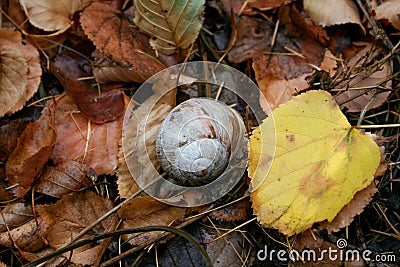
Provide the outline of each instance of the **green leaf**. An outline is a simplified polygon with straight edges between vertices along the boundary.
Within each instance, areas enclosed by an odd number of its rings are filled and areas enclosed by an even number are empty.
[[[188,48],[197,37],[202,26],[202,17],[205,0],[134,0],[137,11],[135,18],[135,23],[141,31],[152,37],[150,43],[153,48],[165,54],[172,54],[176,52],[178,48]]]

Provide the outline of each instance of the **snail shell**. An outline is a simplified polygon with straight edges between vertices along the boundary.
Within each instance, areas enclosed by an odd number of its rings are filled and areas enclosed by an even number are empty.
[[[236,111],[225,104],[214,99],[198,98],[194,98],[186,101],[175,107],[167,116],[163,122],[159,130],[156,142],[156,151],[159,162],[162,168],[177,184],[187,186],[198,186],[206,184],[219,177],[223,173],[234,153],[238,153],[238,146],[246,135],[245,127],[242,118]]]

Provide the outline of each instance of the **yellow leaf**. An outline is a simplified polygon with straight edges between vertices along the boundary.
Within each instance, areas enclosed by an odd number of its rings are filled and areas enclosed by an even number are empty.
[[[350,201],[357,192],[366,187],[371,183],[379,163],[380,155],[378,146],[367,136],[351,126],[329,93],[322,91],[310,91],[294,98],[286,104],[280,106],[254,131],[250,141],[249,175],[252,179],[252,189],[251,198],[254,212],[262,225],[278,229],[284,234],[293,235],[311,227],[313,223],[325,220],[332,221],[340,210]],[[276,133],[276,150],[272,161],[271,144],[265,141],[270,134],[270,126],[273,119],[275,123]],[[272,164],[267,174],[265,164]]]

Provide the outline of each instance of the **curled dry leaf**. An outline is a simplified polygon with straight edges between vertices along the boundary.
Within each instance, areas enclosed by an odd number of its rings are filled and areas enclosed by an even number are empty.
[[[155,225],[166,226],[170,225],[174,222],[181,220],[185,214],[185,208],[176,207],[168,205],[147,196],[148,197],[136,197],[121,207],[118,213],[119,218],[123,219],[121,226],[121,229],[126,229],[142,227]],[[162,232],[154,232],[144,233],[138,236],[130,234],[125,236],[129,243],[133,245],[140,245],[140,244],[158,236]]]
[[[66,89],[68,94],[73,98],[75,103],[85,116],[95,123],[100,123],[109,122],[115,120],[123,114],[125,110],[124,105],[124,95],[122,91],[112,86],[100,86],[102,87],[93,86],[93,83],[89,80],[80,80],[80,78],[93,76],[92,75],[89,69],[88,71],[89,62],[74,53],[70,51],[65,51],[54,59],[51,64],[52,73],[59,79],[61,83]]]
[[[37,90],[40,82],[41,70],[38,51],[31,45],[23,43],[20,33],[15,31],[12,29],[0,28],[0,59],[2,63],[0,73],[0,97],[1,101],[0,110],[0,118],[6,114],[11,114],[19,110],[25,105],[26,101],[32,97]]]
[[[178,48],[186,49],[194,42],[197,37],[202,26],[203,14],[205,0],[189,0],[179,1],[165,0],[151,1],[135,0],[134,2],[137,10],[134,21],[141,31],[152,37],[150,41],[151,46],[156,50],[168,55],[175,53]]]
[[[55,167],[50,166],[45,170],[36,183],[34,188],[37,192],[59,198],[63,195],[69,193],[75,192],[84,187],[90,185],[90,182],[86,174],[87,170],[86,165],[78,162],[70,160],[56,165]]]
[[[113,60],[120,66],[135,73],[135,82],[142,82],[164,68],[162,64],[157,60],[154,52],[148,45],[148,37],[129,25],[129,16],[114,9],[105,3],[93,2],[89,7],[85,9],[81,16],[80,21],[85,33],[96,46],[98,50],[106,56],[111,56]]]
[[[332,221],[341,209],[348,204],[357,192],[365,188],[373,181],[375,172],[378,167],[380,159],[380,152],[378,147],[371,138],[351,126],[329,93],[325,91],[309,91],[293,98],[273,111],[272,116],[264,120],[260,127],[255,130],[250,140],[249,176],[252,177],[251,185],[252,189],[251,198],[253,205],[253,211],[264,226],[276,228],[285,234],[290,235],[301,232],[309,228],[316,222],[320,222],[325,220]],[[275,126],[276,134],[275,155],[271,155],[271,144],[268,138],[272,119]],[[270,169],[266,169],[265,164],[272,160],[274,156]]]
[[[32,207],[23,203],[12,203],[8,205],[2,210],[1,209],[0,224],[0,232],[4,232],[8,230],[11,230],[19,226],[32,219],[33,218],[33,214]]]
[[[349,89],[337,95],[336,100],[342,107],[346,107],[349,112],[359,112],[363,110],[369,110],[380,106],[384,104],[390,94],[390,91],[381,92],[374,88],[379,86],[389,88],[392,84],[391,80],[387,80],[391,73],[390,61],[381,62],[381,63],[373,67],[368,65],[379,60],[382,50],[378,48],[374,48],[372,43],[359,42],[354,44],[355,47],[366,46],[348,61],[347,68],[351,73],[354,78],[350,80],[346,80],[335,87],[340,88],[349,88]],[[344,75],[348,75],[350,73],[344,74],[346,69],[339,78],[345,78]],[[362,89],[364,88],[373,88],[371,89]]]
[[[17,145],[8,160],[6,167],[6,174],[10,185],[19,184],[13,191],[16,196],[21,197],[29,190],[34,180],[41,171],[53,152],[54,145],[56,141],[55,120],[55,105],[51,105],[43,109],[42,114],[38,120],[29,124],[25,129],[18,140]]]
[[[46,232],[48,226],[41,217],[37,217],[37,221],[35,220],[31,220],[14,229],[9,232],[8,231],[0,233],[0,245],[10,248],[18,247],[21,250],[27,252],[35,252],[43,249],[46,245],[41,234]]]
[[[57,133],[57,138],[53,153],[51,157],[55,163],[61,163],[70,160],[74,160],[86,163],[87,166],[93,168],[97,175],[108,174],[113,174],[118,163],[117,156],[122,130],[122,124],[123,118],[122,116],[111,122],[100,124],[96,124],[91,122],[84,116],[79,111],[73,100],[67,95],[63,95],[56,99],[57,103],[56,114],[56,124],[55,128]],[[125,105],[129,104],[129,98],[124,95],[125,99]]]
[[[325,0],[304,0],[303,4],[305,10],[315,23],[324,26],[328,26],[344,24],[351,23],[358,24],[365,34],[365,30],[361,22],[359,13],[357,7],[353,1],[349,0],[339,0],[335,1]]]
[[[377,19],[381,20],[385,20],[387,19],[392,25],[394,27],[398,30],[400,30],[400,8],[399,1],[397,0],[388,0],[383,3],[375,8],[376,16]]]
[[[57,31],[57,34],[61,33],[67,30],[73,24],[72,17],[76,11],[81,10],[89,4],[91,0],[60,0],[56,1],[48,0],[38,0],[34,1],[24,0],[20,0],[20,3],[24,10],[31,24],[40,29],[47,31]]]
[[[64,195],[61,200],[52,205],[37,206],[36,209],[48,226],[48,230],[43,234],[52,248],[57,249],[66,245],[85,228],[98,219],[108,211],[113,208],[113,203],[107,199],[90,191],[68,195]],[[108,243],[103,241],[102,243],[92,246],[84,246],[73,250],[71,261],[77,264],[88,265],[94,265],[98,264],[99,256],[101,257],[105,244],[107,248]],[[113,219],[115,215],[111,215],[94,226],[88,234],[83,236],[83,239],[89,235],[98,234],[106,232],[113,223]],[[71,254],[67,252],[62,255],[68,258]]]

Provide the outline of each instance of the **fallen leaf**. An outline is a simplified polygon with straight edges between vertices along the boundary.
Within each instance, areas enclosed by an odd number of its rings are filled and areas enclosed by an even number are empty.
[[[0,132],[0,136],[3,136],[0,140],[0,161],[6,162],[8,158],[11,153],[14,149],[17,144],[18,137],[20,136],[25,128],[29,121],[29,119],[18,119],[16,120],[3,120],[1,121]]]
[[[9,232],[8,231],[0,233],[0,245],[10,248],[18,247],[20,250],[28,252],[35,252],[43,249],[46,245],[41,234],[47,231],[47,227],[48,227],[42,218],[38,216],[37,220],[31,220],[14,229]]]
[[[374,195],[378,190],[373,181],[371,184],[362,190],[358,191],[354,196],[352,200],[346,205],[345,205],[335,218],[331,222],[325,221],[321,222],[318,227],[320,229],[327,229],[328,233],[337,232],[341,229],[349,225],[353,222],[355,216],[361,214],[364,209],[371,201]]]
[[[264,112],[268,113],[280,105],[285,103],[288,101],[298,92],[309,88],[309,85],[306,79],[312,73],[306,73],[299,76],[295,78],[287,80],[283,78],[279,78],[268,74],[263,77],[260,73],[259,65],[253,64],[254,69],[257,82],[261,92],[264,95],[269,106],[262,106]],[[329,73],[333,71],[336,67],[336,62],[333,58],[333,56],[328,49],[325,53],[325,55],[320,67],[323,71],[324,70]],[[264,101],[260,101],[260,104],[263,105]]]
[[[111,209],[113,208],[113,203],[109,200],[101,196],[90,191],[66,195],[60,200],[54,204],[49,205],[37,206],[36,209],[48,226],[48,230],[43,234],[52,248],[57,249],[66,245],[85,228],[94,222]],[[92,246],[88,245],[73,250],[71,261],[77,264],[88,265],[94,265],[98,264],[99,256],[101,257],[105,241]],[[89,231],[83,238],[89,235],[104,233],[112,223],[113,219],[115,215],[111,215],[100,222]],[[67,252],[62,255],[68,258],[71,252]]]
[[[398,30],[400,30],[400,8],[399,1],[397,0],[389,0],[385,1],[380,5],[375,8],[376,15],[375,16],[377,19],[382,20],[387,19],[392,25],[394,27]]]
[[[273,111],[271,116],[266,119],[261,126],[254,131],[250,141],[249,175],[252,179],[251,183],[252,191],[251,196],[253,210],[262,225],[274,228],[289,236],[303,231],[311,227],[313,223],[325,220],[332,221],[341,209],[353,198],[356,193],[369,185],[372,181],[380,159],[379,148],[370,138],[351,126],[328,92],[322,91],[309,91],[296,97]],[[271,155],[270,148],[271,144],[265,143],[265,138],[271,134],[268,122],[274,120],[276,132],[276,148],[275,155]],[[272,160],[274,156],[270,170],[266,173],[264,165]]]
[[[303,0],[304,9],[315,23],[324,26],[341,25],[339,24],[353,23],[359,25],[363,32],[365,33],[365,29],[362,25],[357,7],[353,1],[349,0],[338,0],[334,2],[327,0]]]
[[[150,45],[156,50],[168,55],[175,53],[178,48],[186,49],[194,42],[198,35],[202,26],[203,14],[205,0],[187,0],[178,2],[169,0],[161,0],[150,2],[139,0],[134,1],[137,12],[134,21],[141,31],[152,37],[150,40]]]
[[[72,193],[77,191],[82,188],[91,184],[86,174],[87,172],[87,167],[83,164],[76,161],[71,160],[56,165],[55,167],[49,166],[38,179],[34,187],[34,191],[44,194],[59,198],[63,195],[68,193]]]
[[[84,116],[79,111],[73,100],[69,96],[64,94],[56,99],[57,104],[56,113],[56,124],[55,128],[57,133],[57,138],[51,158],[56,164],[72,160],[86,163],[87,166],[93,168],[97,175],[108,174],[113,174],[118,164],[117,155],[121,138],[123,115],[114,121],[102,124],[98,124],[92,123]],[[125,99],[125,105],[129,104],[129,98],[124,95]]]
[[[392,83],[388,78],[391,74],[390,62],[386,61],[374,67],[368,66],[378,60],[379,61],[382,50],[374,47],[372,43],[359,42],[352,44],[357,47],[366,46],[349,60],[345,70],[341,69],[337,71],[342,74],[337,78],[346,80],[334,87],[342,89],[347,88],[349,89],[342,92],[335,97],[335,99],[341,107],[346,107],[349,112],[359,112],[363,110],[370,110],[378,107],[385,103],[391,92],[386,90],[382,92],[374,88],[380,86],[390,88]],[[350,80],[346,79],[346,77],[354,77]],[[364,88],[372,88],[370,89],[362,89]]]
[[[93,86],[93,83],[89,80],[80,80],[80,78],[93,76],[88,69],[89,63],[83,58],[70,51],[65,51],[54,59],[51,64],[52,73],[59,79],[62,85],[66,88],[67,92],[73,99],[75,103],[85,116],[95,123],[102,123],[112,121],[123,115],[125,110],[124,105],[124,95],[122,91],[114,87],[108,86]]]
[[[61,33],[65,31],[70,28],[73,22],[72,19],[73,15],[76,11],[81,10],[89,4],[91,0],[58,0],[57,2],[50,0],[38,0],[34,1],[24,0],[20,0],[20,3],[24,10],[28,18],[30,23],[36,27],[45,31],[57,31],[57,34]]]
[[[248,199],[244,199],[236,203],[230,205],[221,209],[218,209],[210,213],[209,216],[217,220],[224,221],[234,221],[243,220],[247,219],[250,214],[251,207],[250,203]]]
[[[34,180],[43,169],[44,166],[52,153],[56,141],[55,122],[55,106],[50,106],[43,109],[42,114],[38,120],[29,124],[18,139],[17,145],[7,161],[6,170],[6,174],[9,181],[9,185],[13,185],[18,184],[18,187],[14,188],[13,191],[16,196],[21,197],[29,190]]]
[[[185,208],[171,206],[156,200],[154,198],[146,196],[148,197],[137,197],[122,206],[118,213],[119,218],[123,219],[120,229],[129,229],[155,225],[166,226],[171,225],[172,223],[183,219],[185,212]],[[129,234],[124,237],[131,245],[139,245],[142,243],[158,236],[161,232],[157,231],[144,233],[138,236],[134,234]]]
[[[232,11],[235,14],[240,14],[253,15],[257,14],[262,11],[265,11],[273,9],[279,7],[284,4],[288,4],[294,0],[262,0],[254,1],[232,0],[221,0],[222,3],[226,11],[229,13]]]
[[[262,79],[265,75],[271,75],[278,78],[288,80],[313,71],[314,69],[311,65],[319,66],[324,57],[325,48],[312,38],[304,34],[300,34],[302,31],[290,16],[291,13],[298,21],[298,10],[287,7],[280,8],[280,26],[276,37],[274,46],[271,47],[272,34],[275,27],[265,20],[258,20],[247,17],[242,17],[238,25],[237,41],[234,47],[228,54],[229,60],[237,63],[249,58],[253,58],[253,68],[258,70],[258,79]]]
[[[32,219],[33,218],[33,214],[32,207],[29,205],[24,204],[26,203],[11,203],[1,210],[0,223],[0,232],[4,232],[7,231],[7,227],[10,231],[11,230],[19,226]]]
[[[135,77],[136,82],[142,82],[165,67],[157,60],[153,50],[148,45],[148,37],[140,32],[136,29],[130,26],[129,16],[114,9],[105,3],[94,2],[87,8],[86,8],[81,16],[80,21],[85,33],[96,46],[98,50],[107,56],[111,56],[113,61],[120,66],[135,73]]]
[[[39,55],[37,50],[31,45],[22,42],[22,38],[20,33],[12,29],[4,28],[0,28],[0,59],[2,63],[0,70],[0,97],[1,101],[0,110],[0,118],[6,114],[11,114],[19,110],[25,105],[26,101],[32,97],[37,90],[39,85],[42,71],[40,66]]]

